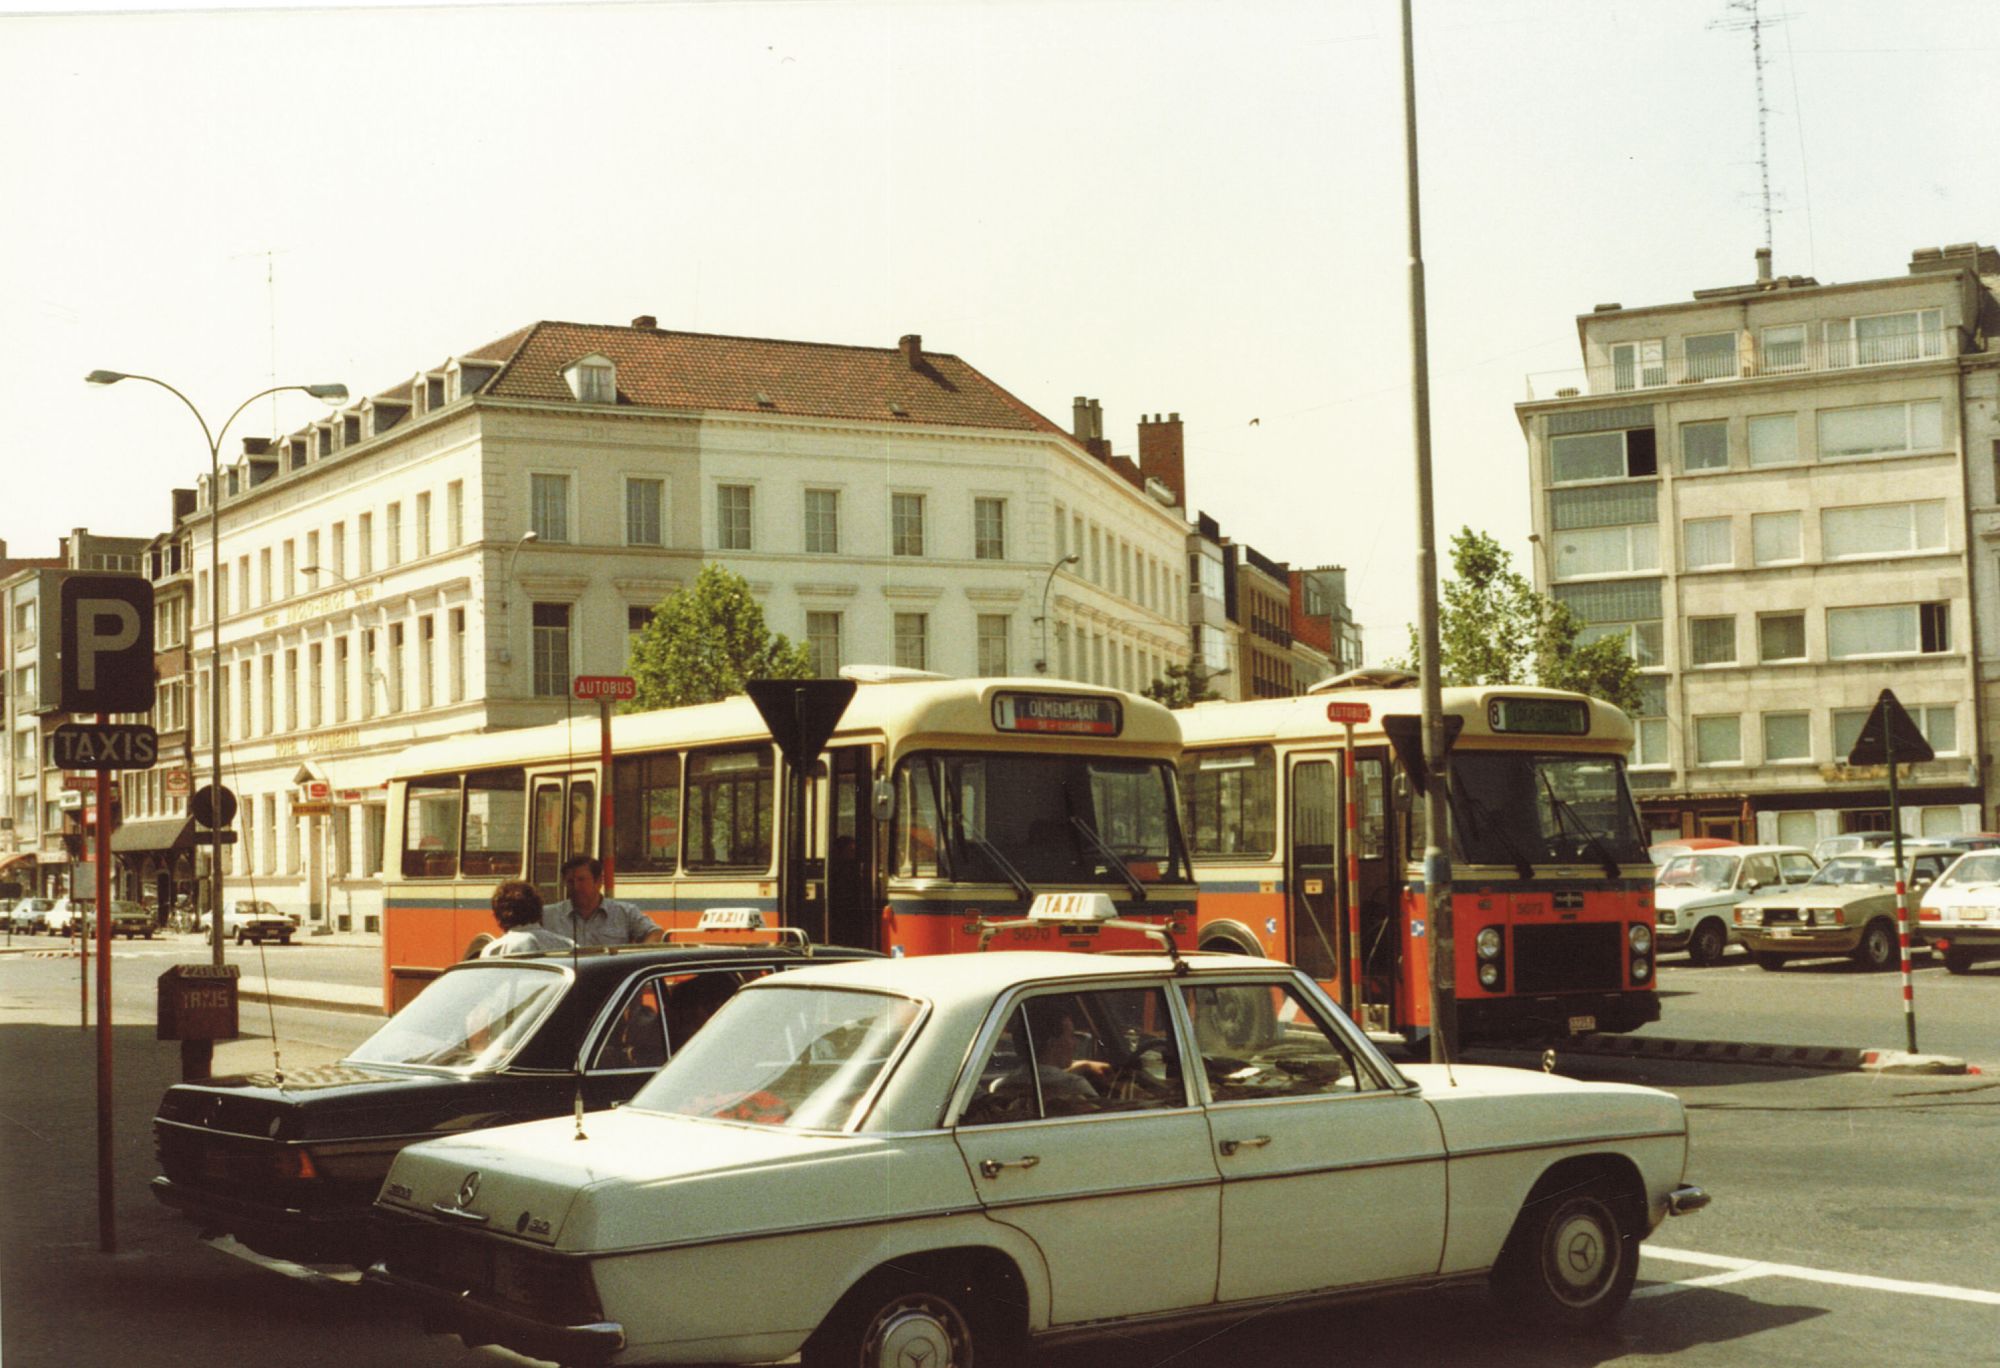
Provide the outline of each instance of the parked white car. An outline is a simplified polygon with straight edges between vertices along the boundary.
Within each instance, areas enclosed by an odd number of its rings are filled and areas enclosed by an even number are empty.
[[[1730,910],[1743,898],[1757,892],[1807,882],[1817,870],[1819,864],[1800,846],[1734,846],[1678,855],[1657,873],[1655,890],[1656,944],[1660,953],[1686,949],[1694,965],[1718,964],[1729,946],[1738,943]]]
[[[1296,968],[1248,957],[1101,956],[1017,951],[803,969],[750,984],[624,1108],[425,1141],[400,1152],[377,1203],[390,1251],[369,1276],[422,1305],[427,1326],[565,1363],[763,1362],[802,1352],[807,1366],[1003,1364],[1031,1345],[1373,1292],[1490,1278],[1509,1308],[1558,1327],[1594,1326],[1615,1314],[1632,1288],[1640,1241],[1666,1217],[1708,1201],[1683,1181],[1688,1142],[1682,1104],[1666,1092],[1498,1067],[1397,1068]]]
[[[2000,851],[1975,851],[1961,856],[1926,889],[1918,909],[1919,925],[1928,943],[1940,954],[1949,973],[1966,974],[1980,960],[2000,959]]]
[[[13,905],[9,914],[11,930],[22,933],[46,933],[49,929],[49,915],[53,907],[52,899],[32,895],[21,898]]]
[[[94,899],[65,895],[56,899],[50,910],[48,920],[50,933],[61,936],[74,936],[82,929],[94,929],[95,905]]]

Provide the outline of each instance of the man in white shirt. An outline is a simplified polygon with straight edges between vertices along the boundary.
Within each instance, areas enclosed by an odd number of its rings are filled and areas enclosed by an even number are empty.
[[[601,861],[589,856],[575,855],[563,863],[562,876],[570,898],[548,905],[544,921],[582,947],[627,945],[660,942],[664,931],[632,903],[603,897]]]
[[[544,909],[537,891],[529,883],[514,881],[501,884],[495,891],[492,900],[494,918],[501,933],[480,951],[480,957],[499,957],[564,952],[574,949],[574,943],[568,938],[543,926]]]

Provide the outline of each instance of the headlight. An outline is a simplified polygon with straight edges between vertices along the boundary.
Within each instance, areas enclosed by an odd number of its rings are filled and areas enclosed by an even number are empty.
[[[1498,986],[1500,974],[1498,965],[1489,961],[1479,966],[1479,978],[1482,985],[1490,990]]]
[[[1644,956],[1635,956],[1632,961],[1631,974],[1633,979],[1638,982],[1645,982],[1650,976],[1650,963]]]
[[[1811,919],[1814,925],[1824,926],[1845,924],[1844,909],[1817,908],[1811,910]]]
[[[1653,933],[1651,927],[1641,924],[1634,924],[1629,928],[1628,937],[1631,948],[1635,955],[1649,954],[1653,944]]]
[[[1671,926],[1676,925],[1676,913],[1670,909],[1661,909],[1657,915],[1657,920],[1660,925]]]
[[[1762,924],[1762,915],[1760,910],[1739,908],[1734,913],[1735,922],[1741,926],[1756,926]]]
[[[1499,956],[1502,946],[1502,939],[1498,928],[1489,926],[1481,929],[1476,936],[1477,953],[1481,959],[1492,960]],[[1482,974],[1482,982],[1488,982]]]

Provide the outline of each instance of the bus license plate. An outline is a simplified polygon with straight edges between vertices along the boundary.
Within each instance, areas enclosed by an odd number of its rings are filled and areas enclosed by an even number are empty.
[[[1572,1035],[1593,1032],[1598,1028],[1595,1015],[1571,1015],[1569,1019],[1569,1029]]]

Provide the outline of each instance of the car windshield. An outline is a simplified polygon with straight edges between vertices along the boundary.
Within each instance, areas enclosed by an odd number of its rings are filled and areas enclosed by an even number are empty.
[[[1660,872],[1657,881],[1659,887],[1674,887],[1713,891],[1726,890],[1732,887],[1740,861],[1739,857],[1720,855],[1683,855],[1673,860]]]
[[[745,1121],[773,1127],[834,1130],[848,1127],[922,1014],[919,1002],[877,992],[818,988],[772,987],[739,993],[633,1098],[630,1107],[677,1115]]]
[[[1809,882],[1814,885],[1828,886],[1859,885],[1893,885],[1895,878],[1892,864],[1865,857],[1836,857],[1820,868]]]
[[[1468,751],[1451,756],[1454,828],[1467,863],[1506,865],[1603,861],[1638,864],[1646,861],[1646,845],[1626,783],[1622,761],[1610,757]]]
[[[894,854],[896,874],[907,877],[937,876],[968,881],[1067,887],[1076,885],[1181,882],[1189,880],[1176,814],[1173,769],[1163,762],[1084,756],[956,753],[914,756],[898,767]]]
[[[485,1071],[499,1069],[526,1040],[567,987],[567,977],[558,970],[498,963],[450,971],[439,977],[348,1056],[348,1063],[415,1066]]]
[[[1943,886],[1962,886],[2000,883],[2000,853],[1969,855],[1952,866],[1937,882]]]

